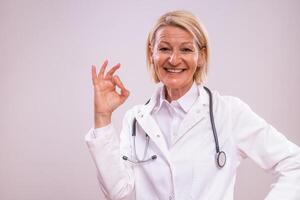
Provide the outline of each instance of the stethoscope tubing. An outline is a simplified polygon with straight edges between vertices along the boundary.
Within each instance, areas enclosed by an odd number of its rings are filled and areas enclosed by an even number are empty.
[[[204,88],[207,92],[209,96],[209,108],[210,118],[213,134],[215,142],[216,152],[218,153],[220,152],[219,147],[219,143],[217,133],[215,126],[213,111],[213,104],[212,99],[213,99],[211,91],[206,87],[204,85]]]
[[[211,126],[213,134],[215,144],[216,152],[216,163],[219,168],[223,168],[225,166],[226,162],[226,154],[224,151],[220,151],[218,138],[216,129],[215,124],[213,112],[213,99],[211,91],[206,87],[204,85],[204,88],[207,92],[209,96],[209,111]],[[133,140],[133,147],[136,160],[132,160],[126,156],[122,156],[123,160],[125,160],[135,164],[140,164],[157,159],[157,155],[152,155],[150,158],[146,159],[147,153],[149,146],[149,142],[150,138],[146,133],[146,144],[144,149],[143,158],[139,160],[136,150],[136,139],[135,141],[136,133],[136,128],[137,122],[136,118],[134,118],[132,126],[133,126],[132,134]],[[147,105],[148,104],[150,100],[148,100],[145,105]]]

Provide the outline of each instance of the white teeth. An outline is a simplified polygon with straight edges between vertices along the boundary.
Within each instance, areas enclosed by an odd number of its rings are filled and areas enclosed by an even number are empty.
[[[183,69],[178,69],[170,68],[165,69],[169,72],[175,73],[179,73],[183,71]]]

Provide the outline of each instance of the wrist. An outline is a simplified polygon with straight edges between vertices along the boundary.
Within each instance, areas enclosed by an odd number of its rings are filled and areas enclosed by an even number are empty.
[[[111,114],[95,114],[94,119],[94,124],[95,128],[100,128],[106,126],[111,123]]]

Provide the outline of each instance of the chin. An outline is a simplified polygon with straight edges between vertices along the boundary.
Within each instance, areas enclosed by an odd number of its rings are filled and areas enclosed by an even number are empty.
[[[163,82],[164,86],[171,89],[178,89],[183,87],[185,85],[181,82],[183,81],[175,80],[171,80]]]

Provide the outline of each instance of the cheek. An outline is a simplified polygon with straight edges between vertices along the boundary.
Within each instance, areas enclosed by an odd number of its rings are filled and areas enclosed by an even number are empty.
[[[162,58],[164,57],[158,54],[153,54],[152,58],[155,70],[157,71],[162,69],[163,61],[164,63],[165,58]]]
[[[200,61],[200,57],[198,56],[194,56],[193,62],[194,62],[196,66],[198,66]]]
[[[189,65],[190,65],[192,70],[191,71],[191,72],[193,75],[196,71],[198,67],[199,65],[200,67],[200,65],[199,61],[198,56],[196,56],[189,61],[191,61]]]
[[[194,60],[193,58],[189,64],[193,72],[194,73],[200,64],[198,61],[198,58],[194,58]]]
[[[161,59],[160,53],[159,55],[156,51],[155,53],[153,53],[152,57],[154,64],[160,63],[159,62]]]
[[[159,78],[160,80],[161,68],[159,62],[159,60],[157,56],[153,55],[152,57],[153,67],[156,74]]]

